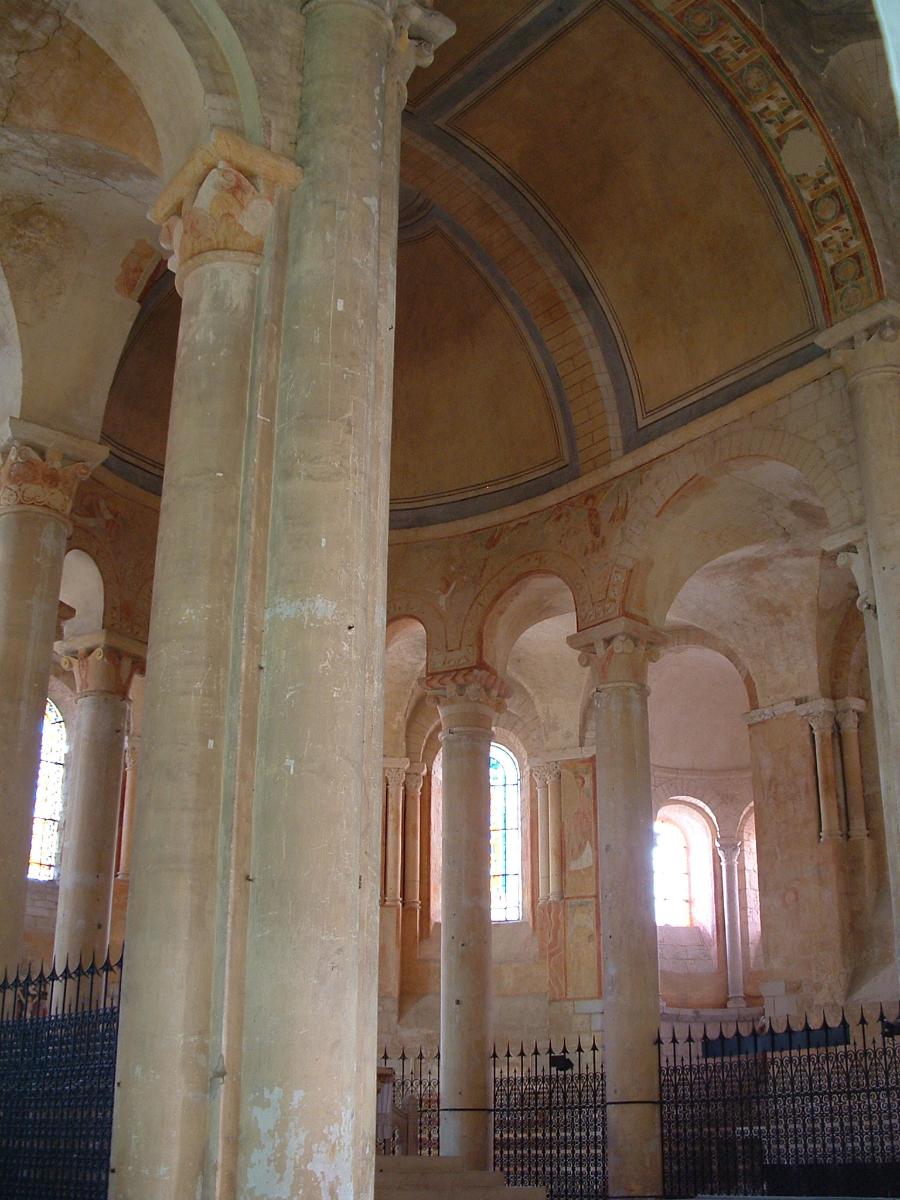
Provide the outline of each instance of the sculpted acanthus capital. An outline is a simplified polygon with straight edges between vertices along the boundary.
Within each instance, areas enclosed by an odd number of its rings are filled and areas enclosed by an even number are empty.
[[[406,786],[407,794],[414,796],[418,796],[421,792],[424,780],[427,770],[426,764],[422,762],[412,763],[406,768]]]
[[[560,764],[557,762],[547,762],[549,763],[534,764],[531,769],[534,780],[539,787],[548,786],[550,782],[555,781],[561,778]]]
[[[90,475],[91,467],[83,461],[64,466],[61,452],[52,448],[47,450],[44,457],[28,445],[12,444],[0,463],[0,512],[14,510],[33,509],[66,519],[70,514],[78,484]]]
[[[835,704],[830,700],[822,698],[804,704],[797,707],[797,713],[806,719],[816,736],[829,736],[833,733],[835,724]]]
[[[568,644],[579,653],[579,664],[591,669],[598,686],[610,683],[626,683],[645,684],[648,665],[658,659],[666,639],[665,634],[650,626],[634,620],[620,617],[585,629],[567,638]]]
[[[423,681],[426,692],[434,696],[439,705],[468,701],[485,706],[498,713],[504,709],[511,692],[503,680],[487,667],[470,667],[461,669],[436,672],[427,675]]]
[[[736,867],[739,858],[742,846],[740,839],[736,838],[730,838],[720,837],[716,843],[716,849],[723,866],[730,867]]]
[[[406,768],[399,766],[389,766],[384,768],[384,776],[390,792],[398,792],[403,788],[406,778]]]

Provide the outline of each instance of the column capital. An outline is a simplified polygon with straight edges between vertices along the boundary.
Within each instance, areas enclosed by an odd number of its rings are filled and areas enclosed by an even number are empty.
[[[399,83],[404,92],[409,79],[415,69],[429,67],[433,61],[435,50],[456,33],[456,25],[451,19],[434,10],[429,0],[419,3],[409,0],[401,0],[397,7],[394,22],[396,37],[395,66]]]
[[[133,674],[143,664],[145,651],[143,644],[107,631],[101,631],[96,634],[90,634],[55,643],[54,650],[59,655],[62,668],[73,673],[76,685],[77,699],[90,694],[105,693],[127,698]]]
[[[408,792],[418,795],[421,791],[427,770],[427,765],[423,762],[418,762],[414,763],[409,763],[406,769],[406,786]]]
[[[536,763],[531,766],[531,773],[537,784],[545,786],[561,777],[561,771],[559,762],[546,762],[544,763]]]
[[[900,304],[887,298],[822,332],[816,338],[819,345],[831,351],[833,359],[844,370],[849,385],[853,386],[861,377],[876,374],[900,375]]]
[[[723,866],[736,866],[742,849],[742,843],[740,839],[736,837],[719,837],[716,842],[716,849]]]
[[[423,682],[424,690],[435,698],[439,708],[469,704],[481,706],[495,714],[502,712],[511,693],[508,685],[490,668],[482,666],[435,672],[425,675]]]
[[[8,417],[0,426],[0,513],[32,510],[58,519],[67,524],[78,486],[108,454],[107,447],[14,417]]]
[[[176,275],[176,285],[180,292],[187,271],[199,262],[227,255],[234,261],[259,262],[272,214],[276,187],[295,188],[302,178],[302,170],[296,163],[263,147],[246,141],[233,131],[216,128],[207,142],[199,147],[172,180],[166,185],[149,214],[151,221],[161,226],[160,243],[169,254],[168,265]]]
[[[860,698],[847,697],[836,702],[836,720],[841,730],[851,730],[858,729],[860,716],[867,710],[867,702]]]
[[[828,551],[836,552],[837,566],[851,570],[857,586],[858,594],[856,605],[861,612],[877,616],[873,579],[866,531],[861,526],[844,532],[823,542],[823,548]]]
[[[646,684],[647,670],[650,663],[658,659],[661,649],[667,640],[665,633],[647,624],[625,617],[618,617],[587,628],[567,638],[568,644],[579,653],[579,664],[590,668],[599,687],[615,683]]]
[[[835,705],[833,701],[825,698],[818,698],[796,707],[797,715],[806,719],[816,735],[829,734],[833,733],[835,722]]]
[[[405,782],[408,760],[389,759],[385,759],[383,767],[384,776],[390,789],[397,790],[402,788]]]

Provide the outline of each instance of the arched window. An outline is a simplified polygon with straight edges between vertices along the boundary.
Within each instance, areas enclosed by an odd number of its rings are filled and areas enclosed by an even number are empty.
[[[490,748],[490,788],[491,808],[490,831],[490,865],[491,917],[493,922],[512,922],[522,920],[522,868],[520,774],[516,759],[506,748],[493,742]]]
[[[59,709],[48,699],[46,704],[42,734],[39,772],[36,790],[32,839],[28,875],[30,879],[49,880],[56,878],[58,867],[60,832],[67,739],[65,725]]]
[[[653,870],[656,925],[690,926],[692,922],[690,859],[687,840],[681,829],[674,822],[663,819],[655,821],[654,828]]]

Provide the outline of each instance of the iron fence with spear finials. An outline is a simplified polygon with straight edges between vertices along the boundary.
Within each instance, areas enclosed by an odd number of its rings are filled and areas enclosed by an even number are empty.
[[[67,965],[60,971],[28,968],[0,981],[0,1200],[105,1200],[108,1191],[110,1148],[122,958],[113,962],[108,958],[102,963]]]

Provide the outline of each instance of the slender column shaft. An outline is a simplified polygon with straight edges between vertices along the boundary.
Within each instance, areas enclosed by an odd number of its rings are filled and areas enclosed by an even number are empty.
[[[133,676],[129,692],[131,704],[125,754],[125,777],[122,806],[122,814],[118,872],[118,878],[127,881],[130,877],[138,771],[139,767],[141,731],[143,724],[143,709],[145,673],[141,670]]]
[[[406,772],[406,793],[404,839],[404,907],[420,909],[420,838],[421,834],[420,819],[421,796],[425,769],[424,764],[417,764]]]
[[[538,878],[539,884],[538,899],[541,903],[548,898],[550,889],[550,841],[549,818],[549,773],[543,765],[532,769],[532,773],[536,783],[538,814]]]
[[[722,839],[717,842],[717,849],[721,864],[725,929],[725,942],[728,998],[726,1003],[730,1007],[741,1007],[745,1006],[743,954],[737,867],[742,843],[737,839]]]
[[[834,710],[819,708],[816,712],[807,714],[814,738],[820,819],[820,840],[840,839],[843,835],[837,793],[833,736],[834,730]]]
[[[77,690],[75,728],[70,753],[54,951],[57,964],[104,960],[109,946],[109,936],[128,706],[126,692],[133,660],[102,645],[82,653],[64,656],[61,663],[75,674]]]
[[[63,467],[49,456],[46,462],[28,446],[13,445],[0,463],[0,762],[2,766],[3,836],[0,840],[0,974],[5,967],[14,973],[21,948],[25,914],[27,877],[43,718],[56,627],[62,569],[69,529],[67,517],[78,480],[89,474],[86,466]]]
[[[119,860],[118,879],[129,880],[130,870],[137,782],[140,753],[140,739],[138,735],[129,734],[126,743],[124,761],[124,785]]]
[[[850,839],[858,839],[867,837],[868,833],[859,740],[859,727],[860,707],[852,707],[848,701],[843,707],[839,704],[837,718],[840,731],[841,748],[848,819],[848,835]],[[861,706],[863,702],[858,701],[854,704]]]
[[[476,671],[445,681],[437,693],[442,726],[441,964],[441,1155],[461,1156],[470,1167],[486,1169],[492,1158],[490,1068],[491,1002],[490,795],[489,761],[493,721],[500,692],[499,681],[475,678]]]
[[[405,781],[405,765],[385,768],[387,815],[386,820],[385,873],[385,904],[399,907],[402,897],[402,836],[403,814],[403,792]]]
[[[183,216],[169,218],[163,234],[176,249],[169,265],[177,268],[182,307],[157,550],[128,915],[128,961],[123,988],[112,1155],[111,1200],[179,1200],[201,1194],[215,1063],[209,1061],[218,854],[233,612],[238,571],[237,545],[257,271],[271,205],[237,168],[242,166],[258,178],[283,161],[228,135],[236,166],[204,164],[199,189],[173,199],[164,192],[154,212],[161,221],[180,207]]]
[[[593,664],[600,681],[595,697],[598,832],[604,1004],[603,1039],[607,1113],[607,1155],[610,1196],[660,1196],[662,1179],[657,1039],[659,1031],[659,977],[652,866],[653,830],[646,669],[660,636],[647,627],[621,618],[570,637],[570,644],[583,651],[581,662]]]
[[[371,1195],[373,1173],[375,1043],[373,1029],[377,979],[370,947],[377,944],[374,873],[378,860],[377,786],[382,756],[369,709],[377,696],[384,632],[374,628],[381,613],[387,474],[382,468],[385,417],[376,367],[381,276],[379,259],[385,102],[393,30],[380,3],[307,2],[299,154],[305,177],[291,212],[272,498],[249,914],[238,1180],[239,1196],[278,1190],[303,1196]]]
[[[549,900],[562,900],[564,891],[563,882],[563,844],[561,774],[559,764],[555,763],[551,765],[548,786],[548,876]]]

